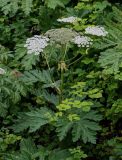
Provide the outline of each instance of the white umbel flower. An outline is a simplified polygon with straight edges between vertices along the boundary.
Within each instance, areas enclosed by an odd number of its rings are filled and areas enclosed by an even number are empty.
[[[0,68],[0,75],[2,75],[6,73],[6,71],[4,69]]]
[[[88,34],[99,36],[106,36],[108,33],[105,29],[104,27],[96,26],[90,26],[85,29],[85,33]]]
[[[43,50],[48,44],[49,38],[48,38],[44,36],[40,36],[36,35],[34,37],[30,38],[29,37],[26,41],[26,44],[23,46],[27,48],[28,52],[26,53],[30,54],[34,53],[36,55],[41,54],[39,53],[44,51]]]
[[[78,45],[78,47],[82,47],[80,46],[85,47],[89,48],[90,46],[91,44],[92,46],[92,41],[93,41],[90,37],[84,36],[76,36],[73,40],[74,43]]]
[[[58,22],[71,23],[75,23],[73,22],[77,21],[77,17],[72,16],[70,17],[58,19],[57,20]]]

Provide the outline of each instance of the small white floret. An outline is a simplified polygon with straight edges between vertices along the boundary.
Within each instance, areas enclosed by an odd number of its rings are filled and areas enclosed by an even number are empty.
[[[85,33],[88,34],[99,36],[106,36],[108,33],[105,29],[104,27],[96,26],[90,26],[85,29]]]
[[[57,19],[58,22],[71,23],[75,23],[73,22],[77,21],[78,18],[73,16],[65,18]]]
[[[82,47],[80,46],[88,48],[90,47],[91,44],[92,46],[92,41],[93,41],[90,37],[84,36],[76,36],[73,40],[74,43],[78,45],[78,47]]]
[[[26,44],[23,46],[27,48],[28,52],[26,53],[31,54],[32,54],[32,53],[36,55],[41,54],[39,53],[43,52],[43,50],[48,44],[49,38],[45,37],[46,36],[41,36],[35,35],[34,37],[30,38],[29,37],[26,41]]]

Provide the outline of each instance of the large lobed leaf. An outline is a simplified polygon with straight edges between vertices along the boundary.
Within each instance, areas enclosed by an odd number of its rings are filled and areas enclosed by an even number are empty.
[[[20,117],[19,115],[17,122],[16,120],[16,124],[12,125],[14,126],[12,127],[15,132],[19,132],[24,130],[28,128],[29,128],[29,132],[33,132],[37,130],[42,126],[43,126],[48,123],[49,123],[49,114],[53,114],[52,113],[49,109],[43,107],[43,108],[38,109],[30,111],[30,112],[20,114]]]
[[[72,138],[74,142],[79,141],[77,140],[82,139],[84,143],[89,142],[93,143],[94,145],[96,142],[96,137],[97,131],[101,129],[98,123],[101,119],[102,118],[101,115],[100,116],[97,112],[91,111],[87,113],[81,112],[80,115],[80,120],[78,121],[72,121],[72,122],[65,118],[66,119],[60,118],[58,121],[56,126],[57,128],[57,132],[60,140],[63,140],[66,136],[68,132],[72,130]]]

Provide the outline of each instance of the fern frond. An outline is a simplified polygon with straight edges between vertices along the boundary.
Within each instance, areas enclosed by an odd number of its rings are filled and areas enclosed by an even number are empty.
[[[63,7],[71,0],[45,0],[46,5],[50,8],[54,9],[58,6]]]
[[[101,54],[100,58],[98,62],[100,63],[101,67],[105,68],[104,69],[104,72],[107,74],[115,74],[115,75],[120,72],[121,65],[122,59],[122,48],[116,48],[112,49],[109,49],[101,53]]]
[[[15,14],[17,12],[18,8],[18,4],[20,0],[1,0],[0,3],[0,7],[4,14],[6,15],[10,13],[11,12]]]
[[[26,15],[30,15],[29,14],[31,11],[33,4],[33,0],[22,0],[21,5],[22,10],[23,10]]]
[[[100,63],[101,67],[105,68],[104,69],[104,73],[107,74],[113,74],[114,76],[120,73],[122,66],[122,33],[122,11],[118,10],[117,8],[113,8],[113,10],[112,17],[108,17],[105,22],[107,27],[108,33],[108,37],[104,38],[103,39],[102,43],[99,43],[99,45],[95,46],[99,48],[97,49],[104,49],[103,53],[102,51],[98,62]],[[121,21],[115,20],[115,16],[116,17],[120,19],[121,19]]]
[[[0,3],[0,7],[3,13],[6,15],[10,13],[14,13],[15,14],[18,10],[19,8],[20,10],[20,5],[22,10],[25,14],[25,15],[29,15],[33,6],[33,0],[1,0]]]

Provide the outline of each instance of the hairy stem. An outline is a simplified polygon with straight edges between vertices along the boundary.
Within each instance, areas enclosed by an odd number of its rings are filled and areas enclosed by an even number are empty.
[[[48,67],[48,69],[50,73],[51,76],[51,70],[48,59],[47,60],[47,56],[45,52],[44,54],[44,58],[45,56],[46,63]],[[60,93],[61,92],[59,87],[57,87],[55,82],[51,77],[51,83],[53,83],[56,88],[56,90]]]
[[[61,64],[61,69],[60,67],[61,73],[61,81],[60,92],[61,90],[60,97],[60,104],[62,102],[63,98],[63,93],[64,79],[64,68],[62,67],[62,63]],[[63,53],[62,56],[63,54],[61,62],[65,62],[64,61],[66,56],[67,50],[67,45],[68,44],[64,45],[63,44],[61,52]]]

